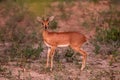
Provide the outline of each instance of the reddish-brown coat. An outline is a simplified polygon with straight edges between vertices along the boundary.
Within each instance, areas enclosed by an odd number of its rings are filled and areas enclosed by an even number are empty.
[[[84,42],[86,42],[86,38],[83,34],[76,32],[50,32],[46,30],[44,30],[42,36],[43,34],[43,38],[46,43],[52,46],[65,45],[66,44],[73,45],[81,47]]]

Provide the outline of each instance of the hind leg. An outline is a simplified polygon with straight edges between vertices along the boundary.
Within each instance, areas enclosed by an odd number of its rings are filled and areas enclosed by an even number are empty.
[[[71,46],[73,50],[74,50],[80,53],[83,57],[82,61],[82,65],[81,70],[83,70],[85,68],[87,56],[87,53],[83,50],[78,47],[74,46]]]

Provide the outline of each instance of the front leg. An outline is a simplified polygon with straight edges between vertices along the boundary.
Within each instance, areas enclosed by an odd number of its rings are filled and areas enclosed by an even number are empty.
[[[47,58],[46,67],[47,69],[49,65],[49,61],[50,57],[51,48],[48,48]]]
[[[55,52],[55,47],[52,47],[51,50],[50,54],[51,60],[51,66],[50,71],[52,71],[53,67],[53,60]]]

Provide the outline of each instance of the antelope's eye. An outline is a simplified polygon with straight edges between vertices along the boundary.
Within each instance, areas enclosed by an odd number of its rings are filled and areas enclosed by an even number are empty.
[[[42,25],[44,25],[43,22]]]

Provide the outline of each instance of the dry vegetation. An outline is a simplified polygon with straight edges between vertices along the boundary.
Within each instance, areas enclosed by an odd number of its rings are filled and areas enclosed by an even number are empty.
[[[56,50],[56,54],[54,58],[54,62],[55,66],[53,72],[50,72],[49,69],[45,69],[46,58],[47,48],[42,42],[41,29],[40,25],[35,20],[36,16],[25,8],[23,6],[19,5],[15,2],[16,0],[8,1],[10,0],[0,0],[0,80],[120,80],[120,25],[120,11],[119,0],[87,0],[83,1],[75,0],[56,1],[51,3],[48,13],[44,14],[44,16],[49,15],[53,15],[55,16],[55,20],[50,24],[51,29],[54,31],[76,31],[81,32],[86,35],[88,39],[88,43],[83,46],[83,48],[88,54],[87,65],[84,71],[80,71],[81,63],[81,58],[79,54],[75,54],[70,48],[59,48]]]

